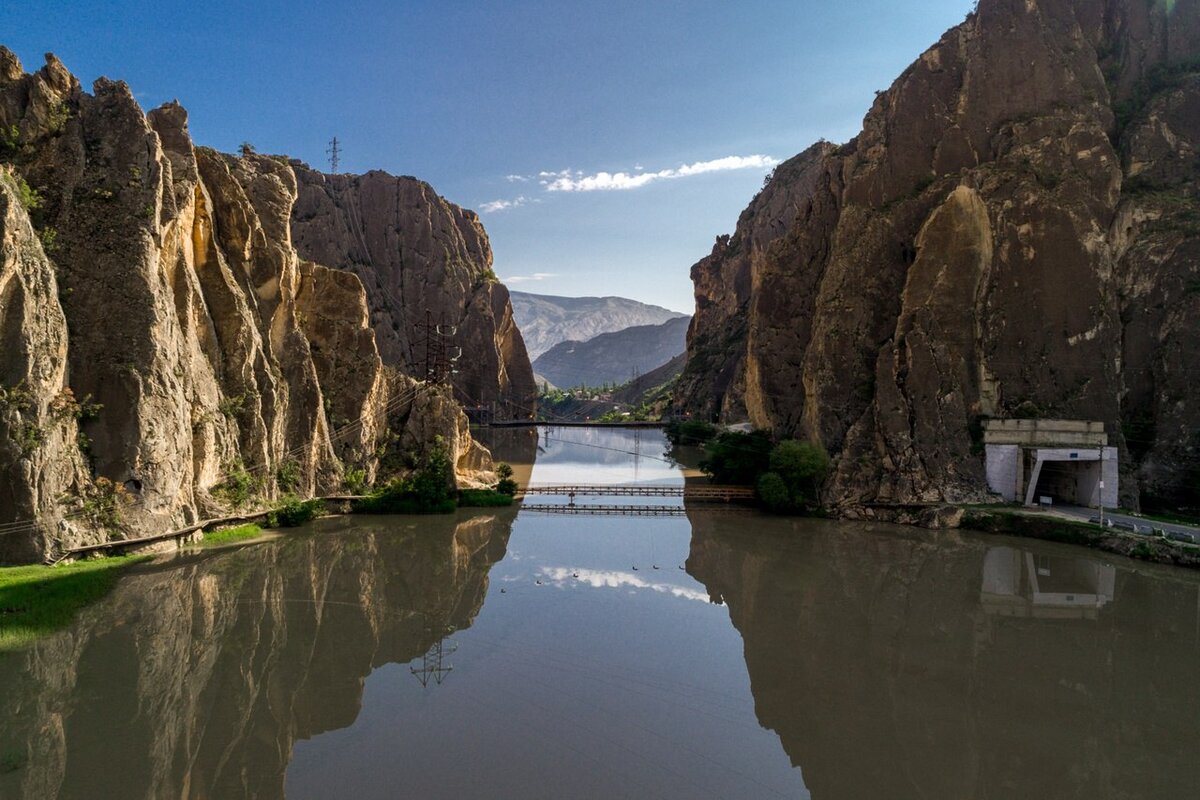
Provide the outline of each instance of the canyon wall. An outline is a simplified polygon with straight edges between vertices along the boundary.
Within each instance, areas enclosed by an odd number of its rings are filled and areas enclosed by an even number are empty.
[[[127,85],[101,78],[89,94],[53,55],[37,73],[26,74],[13,54],[0,47],[0,444],[0,560],[36,560],[73,546],[169,530],[241,505],[260,505],[282,495],[341,491],[348,470],[376,479],[381,451],[391,450],[410,463],[440,441],[449,450],[461,480],[488,479],[491,459],[471,439],[459,404],[449,387],[424,386],[383,363],[371,328],[367,296],[358,277],[300,260],[292,241],[292,212],[301,188],[287,158],[246,153],[236,157],[193,146],[184,109],[174,102],[144,114]],[[495,308],[463,309],[491,326]],[[503,289],[494,286],[486,300],[499,302]],[[427,279],[436,285],[443,277],[433,266]]]
[[[692,271],[698,308],[689,334],[689,360],[676,399],[677,413],[754,425],[821,443],[836,460],[826,499],[847,514],[874,504],[985,500],[986,496],[979,433],[984,418],[1031,416],[1101,420],[1121,452],[1123,503],[1200,506],[1200,401],[1195,385],[1200,332],[1191,322],[1200,312],[1200,74],[1200,3],[1131,0],[981,0],[976,11],[926,52],[875,100],[860,135],[841,147],[823,141],[780,166],[728,235]]]
[[[454,396],[468,406],[495,406],[505,417],[532,418],[538,395],[525,345],[514,319],[508,291],[494,276],[490,243],[477,214],[445,201],[428,184],[411,177],[397,177],[376,170],[363,175],[326,175],[293,161],[300,193],[292,212],[292,229],[297,249],[303,258],[358,274],[369,298],[371,321],[384,363],[424,378],[431,337],[438,337],[452,361]]]

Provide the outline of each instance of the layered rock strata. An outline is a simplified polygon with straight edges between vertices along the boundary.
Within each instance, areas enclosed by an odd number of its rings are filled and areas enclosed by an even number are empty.
[[[291,239],[291,213],[299,192],[295,173],[285,158],[246,153],[237,158],[192,145],[184,109],[173,102],[144,115],[126,84],[100,78],[89,95],[53,55],[37,73],[26,74],[11,52],[0,48],[0,156],[5,174],[0,195],[0,384],[7,398],[0,409],[0,542],[0,559],[36,559],[72,546],[169,530],[246,502],[264,502],[281,494],[340,491],[347,469],[375,478],[380,440],[415,457],[442,440],[465,478],[490,466],[486,453],[470,440],[464,416],[447,389],[422,386],[403,376],[387,377],[369,324],[367,298],[357,277],[300,261]]]
[[[363,175],[326,175],[293,161],[300,194],[292,212],[292,229],[297,249],[304,258],[353,272],[361,278],[369,299],[371,323],[385,364],[423,378],[428,356],[434,362],[441,347],[453,368],[452,381],[458,398],[467,405],[494,407],[505,416],[532,417],[538,392],[523,340],[514,320],[508,290],[494,278],[491,247],[478,215],[444,200],[428,184],[411,177],[398,177],[376,170]]]
[[[692,268],[698,309],[689,335],[689,363],[676,398],[678,412],[755,425],[822,443],[836,459],[827,499],[846,511],[874,504],[979,500],[986,498],[978,435],[982,418],[1024,415],[1103,420],[1126,465],[1123,501],[1128,504],[1200,505],[1200,406],[1193,367],[1200,346],[1193,320],[1200,311],[1200,203],[1196,155],[1200,139],[1200,7],[1193,3],[1148,3],[1137,0],[981,0],[976,11],[922,55],[887,91],[879,93],[859,136],[841,147],[822,142],[782,165],[710,255]]]

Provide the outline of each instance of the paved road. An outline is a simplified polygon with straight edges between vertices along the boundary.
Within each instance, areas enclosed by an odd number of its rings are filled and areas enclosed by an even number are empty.
[[[1106,510],[1104,515],[1106,520],[1110,519],[1115,523],[1124,522],[1137,526],[1138,532],[1148,532],[1154,529],[1160,529],[1169,534],[1175,533],[1194,537],[1194,541],[1200,543],[1200,527],[1176,523],[1169,523],[1117,512],[1110,512]],[[1098,515],[1098,510],[1088,508],[1066,505],[1055,505],[1052,510],[1074,517],[1089,520]]]

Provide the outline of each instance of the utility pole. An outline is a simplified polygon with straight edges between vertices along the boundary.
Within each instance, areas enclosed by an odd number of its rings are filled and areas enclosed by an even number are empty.
[[[338,174],[339,161],[340,161],[341,148],[337,137],[335,135],[331,140],[329,148],[326,151],[330,158],[331,174]]]

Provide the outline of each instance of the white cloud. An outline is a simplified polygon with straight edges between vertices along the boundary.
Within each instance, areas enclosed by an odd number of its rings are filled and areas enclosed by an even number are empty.
[[[564,170],[557,173],[541,172],[539,176],[546,191],[560,192],[618,191],[640,188],[653,182],[668,180],[715,172],[751,169],[767,170],[781,163],[776,159],[763,155],[731,156],[718,159],[684,165],[674,169],[667,169],[654,172],[637,172],[633,174],[625,172],[600,172],[590,175],[584,175],[578,171]]]
[[[516,174],[506,175],[506,180],[509,182],[515,182],[526,183],[531,179],[526,176]]]
[[[668,594],[683,599],[709,603],[710,599],[707,594],[690,588],[666,583],[659,583],[647,581],[631,573],[614,571],[600,571],[583,569],[553,568],[542,568],[541,573],[550,581],[557,585],[565,585],[574,580],[595,588],[617,588],[628,587],[634,589],[646,589],[659,593]]]
[[[494,213],[523,206],[530,201],[524,196],[520,196],[510,200],[502,199],[484,203],[479,206],[480,213]]]
[[[519,276],[505,277],[500,280],[504,283],[509,284],[531,282],[537,282],[557,277],[558,275],[554,273],[533,273],[532,275],[526,276]]]

